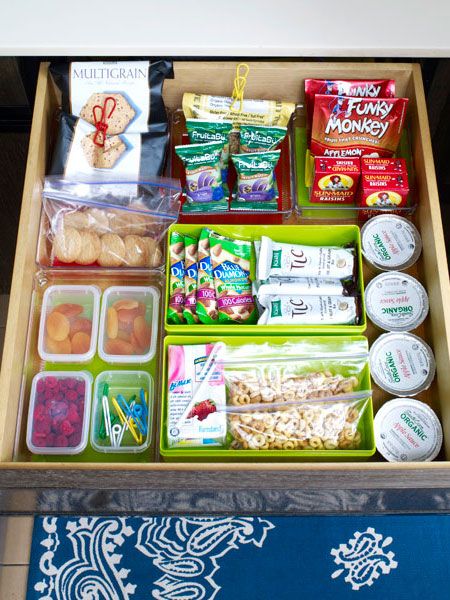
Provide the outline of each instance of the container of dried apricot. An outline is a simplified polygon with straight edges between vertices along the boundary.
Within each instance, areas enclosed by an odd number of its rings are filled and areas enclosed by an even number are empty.
[[[85,363],[91,361],[95,354],[99,321],[100,289],[93,285],[54,285],[47,288],[44,294],[39,327],[38,348],[39,355],[42,360],[57,363]]]
[[[150,361],[155,355],[158,332],[158,313],[160,298],[159,290],[152,286],[113,286],[106,289],[103,294],[102,302],[98,348],[98,353],[102,360],[109,363],[144,363]]]

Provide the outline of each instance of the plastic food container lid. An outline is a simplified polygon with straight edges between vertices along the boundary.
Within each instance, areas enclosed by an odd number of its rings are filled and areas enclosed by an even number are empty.
[[[382,273],[370,281],[365,290],[366,313],[372,322],[381,329],[388,331],[394,331],[399,332],[410,331],[418,327],[425,319],[428,313],[429,307],[428,297],[425,289],[418,280],[404,273],[394,271],[386,273]]]
[[[44,293],[40,319],[38,342],[38,352],[41,359],[47,362],[60,363],[85,363],[90,361],[94,358],[96,347],[98,330],[100,299],[100,292],[99,288],[93,285],[54,285],[48,287]],[[56,353],[48,351],[48,341],[46,341],[46,336],[47,318],[54,308],[63,304],[78,304],[83,307],[83,311],[75,315],[66,315],[72,327],[74,321],[80,318],[91,320],[91,325],[89,349],[83,353]],[[65,339],[71,336],[70,334]]]
[[[372,378],[379,387],[391,394],[399,396],[413,396],[429,388],[435,376],[435,359],[431,348],[419,337],[410,333],[388,333],[380,336],[372,345],[370,350],[369,359]]]
[[[422,250],[422,243],[420,235],[416,227],[408,220],[403,217],[391,214],[377,216],[369,220],[361,229],[361,249],[365,259],[375,270],[382,271],[404,270],[412,266],[418,259]]]
[[[80,453],[87,447],[91,402],[91,390],[93,378],[90,373],[83,371],[44,371],[35,375],[32,382],[27,427],[26,443],[29,450],[35,454],[75,455]],[[64,389],[60,386],[64,383]],[[80,407],[81,402],[85,403]],[[43,444],[39,445],[38,440]]]
[[[391,400],[385,403],[376,414],[374,421],[375,440],[377,449],[384,458],[390,462],[413,462],[432,461],[439,453],[442,443],[443,436],[440,422],[433,410],[427,405],[417,400],[409,398],[401,398]]]
[[[95,380],[91,423],[90,440],[91,445],[95,451],[105,453],[130,453],[134,454],[141,453],[149,447],[152,435],[153,396],[153,379],[149,373],[135,370],[123,371],[105,371],[99,374]],[[139,389],[143,388],[147,393],[148,404],[147,409],[147,435],[143,437],[141,445],[126,443],[133,438],[124,434],[123,441],[117,447],[111,446],[111,440],[107,438],[103,439],[99,437],[99,432],[103,418],[102,387],[106,382],[110,390],[109,396],[122,392],[127,401],[131,395],[139,396]],[[111,415],[116,415],[115,410],[109,402]]]
[[[149,361],[155,356],[158,332],[159,310],[159,304],[160,296],[159,292],[155,287],[149,286],[113,286],[106,289],[103,294],[102,306],[100,320],[100,326],[98,348],[98,354],[105,362],[114,363],[128,363],[141,364]],[[116,302],[122,300],[136,300],[141,303],[145,304],[146,308],[144,317],[147,324],[150,328],[150,340],[147,351],[140,353],[128,353],[120,354],[106,351],[105,346],[108,340],[107,325],[108,310]],[[130,322],[130,328],[134,323],[134,317]]]

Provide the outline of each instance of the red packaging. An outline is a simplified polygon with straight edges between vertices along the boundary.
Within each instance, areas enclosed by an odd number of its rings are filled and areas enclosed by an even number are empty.
[[[391,157],[396,150],[400,139],[404,123],[408,99],[404,98],[378,98],[374,99],[321,95],[316,95],[312,130],[311,149],[312,155],[323,156],[348,157],[362,156],[368,154],[374,156]]]
[[[408,177],[406,173],[393,174],[385,173],[362,174],[361,179],[360,206],[364,206],[375,207],[379,206],[384,207],[397,207],[406,206],[409,192]]]
[[[374,98],[379,97],[388,98],[395,97],[395,80],[335,80],[305,79],[305,101],[307,113],[308,127],[310,132],[314,110],[314,98],[316,94],[345,96]]]
[[[310,197],[310,201],[314,203],[352,204],[355,200],[355,196],[358,186],[360,174],[360,158],[344,158],[316,157],[314,160],[314,179]]]
[[[406,161],[402,158],[385,158],[365,157],[361,157],[361,174],[380,173],[390,173],[394,174],[399,173],[407,173]]]

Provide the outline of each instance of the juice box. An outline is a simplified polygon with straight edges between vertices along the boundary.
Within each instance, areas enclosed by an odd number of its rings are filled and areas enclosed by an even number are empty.
[[[314,162],[314,177],[310,200],[315,203],[328,204],[353,204],[354,202],[360,176],[360,158],[347,158],[315,157]]]

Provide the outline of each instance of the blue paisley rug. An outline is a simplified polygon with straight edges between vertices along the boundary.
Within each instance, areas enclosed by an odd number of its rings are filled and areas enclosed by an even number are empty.
[[[145,517],[41,517],[35,519],[28,585],[28,600],[232,600],[286,600],[312,598],[323,600],[350,599],[437,599],[450,598],[450,516],[306,517]]]

